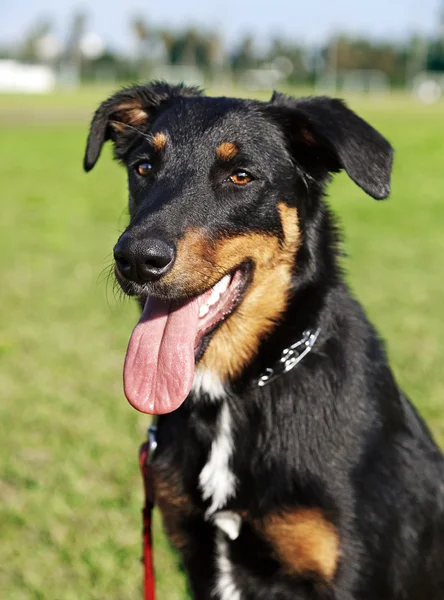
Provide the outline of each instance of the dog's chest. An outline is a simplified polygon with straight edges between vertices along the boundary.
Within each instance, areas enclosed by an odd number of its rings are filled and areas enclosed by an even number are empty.
[[[232,566],[228,556],[228,539],[234,540],[238,537],[241,525],[241,519],[239,515],[231,511],[223,510],[229,499],[235,496],[237,481],[231,467],[234,448],[233,437],[232,420],[228,404],[224,402],[219,415],[216,432],[208,457],[207,463],[202,470],[199,477],[199,486],[203,499],[210,502],[205,515],[206,519],[211,519],[218,529],[216,536],[216,567],[217,575],[215,585],[215,590],[220,600],[241,600],[241,595],[234,582],[232,575]]]
[[[209,452],[207,461],[199,476],[199,486],[202,496],[205,501],[209,501],[209,506],[206,512],[206,517],[209,518],[226,505],[227,501],[235,495],[237,481],[231,467],[233,452],[233,442],[232,419],[228,405],[225,401],[221,408],[216,427],[216,433]]]

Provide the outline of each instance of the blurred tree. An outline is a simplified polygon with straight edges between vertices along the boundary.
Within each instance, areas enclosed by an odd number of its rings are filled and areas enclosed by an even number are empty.
[[[134,18],[131,22],[131,26],[135,39],[137,47],[142,47],[143,52],[143,47],[149,38],[150,33],[150,29],[147,23],[143,17],[138,16]]]
[[[81,57],[80,44],[82,37],[86,34],[87,15],[84,11],[74,12],[69,29],[66,47],[65,54],[71,63],[77,64],[81,64]]]
[[[159,35],[164,47],[168,63],[173,64],[173,49],[176,41],[174,34],[170,30],[166,29],[162,29],[159,31]]]
[[[22,60],[34,62],[38,60],[38,41],[50,33],[53,28],[51,21],[46,18],[42,19],[39,19],[36,23],[32,25],[29,31],[25,34],[23,43],[18,50],[18,58]]]
[[[134,67],[133,61],[128,60],[110,49],[106,49],[100,56],[89,61],[82,66],[82,81],[87,82],[101,83],[108,82],[124,81],[124,82],[137,80],[138,74]]]
[[[284,74],[290,83],[293,83],[306,81],[308,74],[306,63],[304,59],[304,48],[289,41],[279,38],[273,38],[269,49],[265,56],[266,61],[274,64],[279,68],[281,63],[285,68],[285,63],[282,59],[287,59],[287,67],[282,70]]]
[[[66,81],[82,78],[94,79],[98,74],[115,73],[116,78],[135,79],[145,79],[151,76],[153,66],[165,64],[177,66],[184,65],[201,70],[207,78],[222,77],[225,73],[239,81],[246,70],[264,67],[279,70],[285,80],[292,84],[313,82],[324,74],[339,81],[345,72],[351,70],[380,70],[392,84],[398,85],[412,80],[416,74],[423,70],[444,71],[444,0],[435,38],[431,40],[416,35],[402,43],[341,35],[335,37],[316,49],[276,36],[265,50],[256,48],[252,35],[245,35],[234,46],[233,51],[227,51],[219,34],[192,27],[179,31],[166,28],[156,28],[142,15],[135,15],[129,23],[134,43],[134,54],[132,60],[114,51],[107,50],[99,57],[85,51],[87,35],[94,36],[93,32],[86,32],[87,14],[83,11],[77,11],[72,15],[66,44],[62,57],[62,73],[66,74]],[[11,48],[1,48],[1,56],[18,56],[24,60],[33,61],[38,60],[39,48],[47,47],[53,37],[51,22],[47,19],[39,19],[27,33],[18,51]],[[59,50],[53,64],[57,63]],[[48,42],[45,46],[41,40]]]
[[[9,48],[6,46],[0,46],[0,59],[9,59],[13,57],[13,53],[10,48]]]
[[[443,0],[441,10],[439,16],[436,39],[432,40],[429,45],[427,55],[427,69],[436,72],[444,72],[444,2]]]
[[[182,38],[181,43],[181,58],[180,62],[188,66],[197,66],[198,61],[198,57],[199,47],[201,43],[199,32],[196,28],[188,28],[185,32]]]
[[[435,72],[444,72],[444,43],[438,40],[431,43],[428,48],[428,53],[427,60],[426,64],[427,70]]]
[[[141,16],[137,16],[132,19],[130,25],[134,40],[135,56],[135,68],[138,79],[143,79],[147,73],[146,64],[149,56],[148,49],[148,45],[150,38],[150,28],[146,20]]]
[[[195,28],[189,28],[182,33],[175,34],[167,30],[161,30],[160,35],[168,58],[168,62],[172,65],[184,65],[198,68],[210,74],[219,60],[222,53],[222,43],[218,36],[202,32]]]
[[[424,37],[417,35],[413,35],[406,46],[406,51],[405,55],[406,61],[406,81],[409,82],[419,73],[427,69],[427,50],[428,42]]]
[[[252,36],[248,35],[242,38],[237,49],[234,50],[231,60],[231,66],[235,72],[256,67],[259,62],[254,50],[254,45]]]
[[[224,66],[225,62],[225,57],[224,46],[222,38],[217,33],[213,33],[209,35],[208,44],[208,51],[209,59],[211,66],[213,70],[217,71],[221,70]]]
[[[332,73],[341,72],[349,70],[375,70],[380,71],[386,75],[392,83],[396,83],[400,78],[404,80],[405,62],[405,51],[403,47],[385,42],[374,41],[361,38],[353,38],[343,35],[331,39],[324,49],[323,54],[326,64],[326,68]]]

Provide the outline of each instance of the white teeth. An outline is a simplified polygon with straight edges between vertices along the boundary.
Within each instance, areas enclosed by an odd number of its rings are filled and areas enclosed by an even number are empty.
[[[217,289],[219,293],[219,294],[223,294],[228,288],[231,279],[230,275],[226,275],[215,285],[215,289]]]
[[[209,311],[209,307],[208,304],[202,304],[200,307],[199,314],[199,318],[202,318],[207,315]]]
[[[220,300],[220,296],[228,289],[231,279],[231,275],[226,275],[212,288],[211,293],[206,302],[206,303],[201,305],[199,311],[199,318],[203,318],[208,314],[210,306],[214,305]]]
[[[220,298],[220,293],[217,288],[217,286],[216,286],[212,289],[210,297],[208,298],[207,302],[209,306],[212,306],[218,302]]]

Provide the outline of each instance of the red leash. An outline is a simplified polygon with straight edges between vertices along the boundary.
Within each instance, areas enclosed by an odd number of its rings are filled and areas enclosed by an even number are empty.
[[[154,506],[154,497],[153,478],[151,462],[153,452],[156,446],[155,436],[156,428],[154,425],[149,428],[149,440],[141,445],[139,452],[139,462],[143,478],[145,499],[144,506],[142,513],[143,517],[143,551],[142,560],[144,567],[144,600],[155,600],[155,582],[153,562],[152,518],[152,510]]]

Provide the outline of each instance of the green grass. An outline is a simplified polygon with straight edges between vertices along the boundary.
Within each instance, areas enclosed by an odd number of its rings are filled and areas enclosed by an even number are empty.
[[[116,302],[101,273],[110,263],[111,249],[125,222],[125,173],[111,162],[109,148],[90,176],[80,170],[87,125],[20,125],[16,111],[36,108],[30,96],[22,104],[0,97],[2,132],[0,143],[1,218],[0,223],[0,378],[1,402],[0,469],[0,589],[8,600],[132,599],[141,598],[140,533],[141,484],[136,453],[149,419],[133,411],[122,396],[121,374],[124,352],[137,312],[132,302]],[[384,101],[352,100],[352,105],[391,139],[397,151],[391,200],[374,203],[341,174],[330,189],[330,201],[346,229],[347,278],[386,340],[396,376],[428,421],[440,443],[444,443],[444,380],[442,366],[444,343],[442,260],[444,253],[444,177],[443,160],[444,114],[442,106],[426,107],[401,97]],[[185,582],[163,536],[157,519],[155,537],[159,597],[172,600],[186,599]],[[77,102],[71,97],[69,106],[92,112],[101,96],[88,90]],[[42,99],[43,109],[59,106],[60,97]],[[7,111],[13,109],[15,122],[8,123]]]

